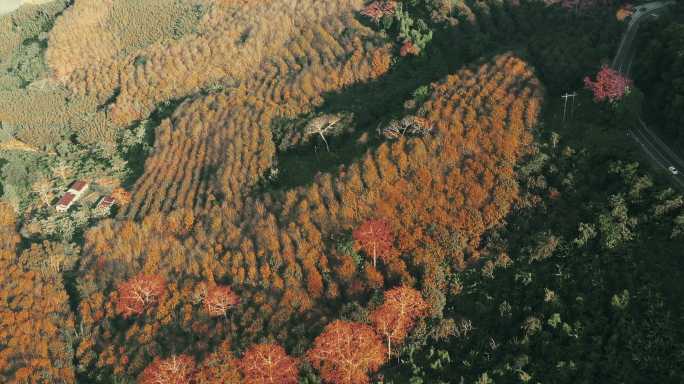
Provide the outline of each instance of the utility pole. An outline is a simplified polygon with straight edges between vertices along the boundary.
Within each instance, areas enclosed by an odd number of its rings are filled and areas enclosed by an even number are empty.
[[[569,96],[573,97],[572,98],[571,111],[570,113],[571,119],[574,119],[575,99],[575,96],[577,96],[576,92],[573,92],[573,94]]]
[[[571,94],[567,93],[561,96],[564,100],[563,117],[563,122],[565,122],[566,118],[566,114],[568,98],[572,98],[571,115],[572,117],[574,114],[574,104],[575,96],[577,96],[576,91]]]

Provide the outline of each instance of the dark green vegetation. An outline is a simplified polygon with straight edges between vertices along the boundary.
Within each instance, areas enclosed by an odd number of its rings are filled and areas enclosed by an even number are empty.
[[[491,255],[481,266],[455,277],[462,292],[450,298],[443,315],[452,320],[457,336],[447,340],[427,341],[418,337],[415,344],[407,348],[404,370],[391,376],[396,383],[405,382],[402,377],[412,377],[412,383],[459,382],[453,378],[463,377],[468,382],[487,383],[486,376],[494,382],[613,383],[676,383],[684,381],[684,337],[680,326],[684,313],[684,301],[679,293],[684,272],[684,263],[678,251],[684,247],[684,201],[679,194],[651,177],[636,163],[614,151],[599,152],[567,146],[565,139],[549,133],[537,153],[521,166],[520,172],[526,194],[519,210],[510,215],[507,225],[494,232],[484,241]],[[504,262],[501,255],[506,253],[510,261]]]
[[[488,254],[479,268],[446,278],[454,294],[448,298],[441,321],[435,320],[415,335],[414,343],[405,347],[402,363],[384,372],[386,382],[403,383],[539,383],[678,383],[684,381],[684,335],[680,325],[684,318],[684,301],[679,294],[684,271],[681,251],[684,247],[684,199],[662,179],[655,179],[634,160],[641,157],[634,143],[622,133],[626,125],[633,124],[640,97],[638,89],[626,103],[627,111],[594,104],[589,93],[581,90],[572,118],[568,103],[568,122],[562,123],[561,92],[581,89],[581,78],[611,60],[622,28],[614,21],[612,10],[593,10],[578,16],[558,8],[544,8],[534,3],[515,8],[497,7],[490,9],[491,19],[478,12],[478,27],[469,26],[448,33],[461,35],[461,58],[508,48],[520,50],[535,65],[549,92],[538,152],[518,168],[525,194],[517,210],[511,214],[503,227],[491,232],[483,242]],[[648,96],[649,113],[664,107],[669,123],[682,129],[682,115],[680,74],[683,70],[681,25],[661,20],[670,27],[658,34],[650,27],[645,39],[658,38],[650,44],[650,60],[641,61],[642,80],[636,80]],[[653,79],[643,83],[646,74]],[[652,91],[660,92],[650,100]]]
[[[613,8],[601,8],[582,13],[570,12],[558,6],[547,6],[542,2],[524,2],[517,7],[508,2],[454,2],[450,10],[439,5],[449,1],[414,0],[405,2],[403,18],[413,20],[409,23],[420,27],[420,33],[426,34],[425,28],[429,29],[431,38],[418,56],[406,56],[396,62],[390,73],[374,81],[353,85],[339,92],[325,95],[325,103],[315,113],[352,112],[355,126],[366,128],[400,117],[413,105],[420,104],[420,89],[427,93],[430,84],[470,63],[488,58],[498,53],[512,51],[533,64],[550,94],[554,96],[581,89],[583,76],[594,72],[605,62],[609,61],[618,45],[623,25],[616,21]],[[316,173],[334,171],[340,164],[348,164],[357,159],[369,148],[376,146],[381,141],[371,129],[364,129],[330,140],[330,152],[321,140],[296,147],[287,147],[278,153],[279,179],[269,188],[282,189],[309,183]],[[401,43],[403,35],[400,22],[384,19],[377,26],[368,20],[366,24],[386,31],[392,37]],[[371,131],[369,140],[362,139],[364,132]],[[276,141],[280,135],[275,132]]]
[[[637,43],[638,53],[634,59],[633,75],[637,85],[642,89],[647,96],[645,107],[648,120],[657,126],[663,134],[677,144],[674,148],[681,147],[684,143],[684,55],[684,6],[680,2],[669,14],[648,22],[640,30]]]
[[[30,83],[40,77],[46,70],[46,65],[43,56],[47,43],[47,33],[52,27],[56,18],[61,14],[63,10],[70,2],[69,0],[59,0],[40,7],[24,7],[2,18],[0,22],[0,34],[2,34],[2,42],[0,42],[0,91],[11,90],[17,87],[24,88]]]
[[[542,2],[521,2],[519,6],[509,2],[480,2],[474,1],[454,2],[450,12],[435,11],[439,4],[449,1],[408,1],[417,5],[408,7],[411,14],[429,24],[435,32],[432,45],[434,49],[454,55],[462,62],[469,62],[479,57],[490,55],[494,52],[513,50],[534,65],[548,90],[553,94],[582,88],[582,79],[586,74],[594,72],[604,62],[609,61],[617,47],[623,27],[614,17],[614,9],[609,7],[592,9],[582,12],[572,12],[557,5],[549,7]]]

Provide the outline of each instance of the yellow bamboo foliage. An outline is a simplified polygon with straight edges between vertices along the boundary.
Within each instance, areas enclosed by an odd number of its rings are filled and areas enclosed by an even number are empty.
[[[328,18],[352,17],[352,13],[363,5],[363,0],[345,0],[323,3],[300,0],[200,2],[207,9],[194,32],[173,41],[161,40],[127,55],[111,57],[111,52],[120,52],[115,48],[119,37],[105,29],[96,33],[93,44],[104,46],[103,53],[85,54],[85,60],[78,59],[79,53],[70,50],[71,44],[66,41],[76,41],[83,33],[65,18],[62,27],[55,26],[50,36],[52,49],[47,54],[48,63],[55,76],[77,94],[94,95],[102,104],[114,95],[116,100],[110,107],[113,121],[122,126],[146,117],[158,103],[187,96],[211,85],[235,86],[252,74],[254,69],[266,62],[293,37]],[[74,8],[93,15],[86,20],[80,21],[85,31],[97,29],[119,3],[138,2],[133,0],[113,3],[90,0],[78,0]],[[75,12],[69,19],[82,18]]]

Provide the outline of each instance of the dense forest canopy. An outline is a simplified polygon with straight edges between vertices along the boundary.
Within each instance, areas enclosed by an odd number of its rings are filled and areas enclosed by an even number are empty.
[[[684,59],[682,55],[684,48],[684,12],[681,7],[677,7],[674,11],[647,24],[641,32],[639,38],[639,45],[642,51],[635,59],[635,77],[639,85],[649,96],[646,106],[649,112],[649,117],[668,138],[675,141],[680,148],[684,141],[684,115],[682,111],[684,107]]]
[[[664,175],[653,170],[624,132],[642,116],[672,138],[681,141],[681,5],[672,6],[668,16],[646,24],[635,40],[640,52],[631,77],[608,67],[634,10],[630,5],[599,1],[473,0],[271,0],[59,0],[26,4],[0,19],[0,383],[284,384],[445,383],[684,383],[684,301],[679,293],[684,272],[684,198]]]

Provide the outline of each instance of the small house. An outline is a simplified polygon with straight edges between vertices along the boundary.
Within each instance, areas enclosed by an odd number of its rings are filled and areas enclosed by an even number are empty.
[[[70,192],[66,192],[58,202],[56,206],[56,210],[59,212],[66,212],[73,204],[76,200],[76,195],[75,195]]]
[[[87,182],[80,180],[73,182],[68,191],[68,192],[73,194],[78,198],[88,189],[89,185]]]
[[[101,210],[105,211],[110,209],[112,205],[116,204],[115,203],[115,199],[114,198],[110,196],[106,196],[101,199],[98,203],[96,207],[97,210]]]
[[[56,208],[57,212],[66,212],[82,195],[88,188],[89,184],[82,180],[78,180],[73,183],[68,190],[57,203]]]

